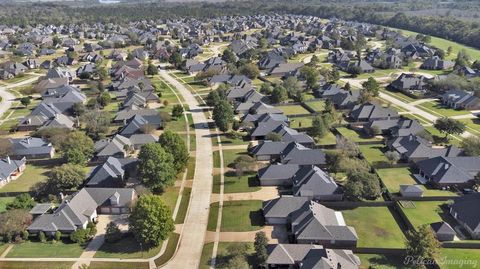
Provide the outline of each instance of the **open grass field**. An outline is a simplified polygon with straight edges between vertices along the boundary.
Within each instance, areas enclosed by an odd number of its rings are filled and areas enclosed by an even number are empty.
[[[355,228],[359,238],[357,246],[362,247],[396,248],[403,248],[405,237],[396,221],[390,211],[387,207],[358,207],[358,208],[347,210],[342,210],[342,211],[346,224]]]
[[[258,200],[245,200],[243,201],[225,201],[223,206],[221,228],[221,232],[236,232],[253,231],[261,229],[264,225],[264,221],[263,216],[261,210],[262,205],[262,201]]]
[[[161,246],[151,248],[147,250],[142,250],[140,246],[133,236],[126,236],[119,241],[115,243],[104,243],[96,253],[94,257],[97,258],[119,258],[124,259],[147,258],[152,257],[156,255],[160,250]]]
[[[20,244],[15,244],[9,252],[6,257],[11,258],[19,258],[23,257],[36,258],[45,258],[49,257],[64,258],[75,258],[80,256],[85,249],[78,244],[74,243],[70,243],[58,242],[54,243],[50,241],[46,243],[28,241]]]
[[[365,158],[370,164],[374,166],[381,165],[388,165],[389,163],[388,159],[387,158],[384,153],[384,147],[383,145],[379,145],[373,144],[375,145],[359,145],[359,148],[361,152]]]
[[[224,193],[237,193],[252,192],[260,190],[260,187],[255,173],[246,173],[241,176],[237,176],[235,172],[230,171],[230,172],[225,173],[224,182]]]
[[[397,255],[393,255],[371,254],[355,254],[360,258],[361,262],[360,268],[363,269],[375,268],[390,269],[405,269],[409,268],[404,263],[404,258]]]
[[[26,168],[22,175],[18,178],[8,183],[0,188],[0,192],[25,192],[30,191],[32,186],[33,186],[37,183],[42,182],[47,179],[47,173],[51,170],[52,166],[44,166],[29,164],[27,164]]]
[[[429,224],[440,221],[449,219],[449,216],[440,206],[448,202],[444,201],[414,201],[415,202],[411,202],[416,206],[411,208],[402,207],[402,209],[405,214],[414,227],[420,226],[424,224]]]
[[[335,145],[336,143],[336,136],[331,132],[327,132],[326,135],[321,138],[319,138],[316,142],[316,144],[321,145]]]
[[[71,269],[71,268],[74,263],[72,262],[43,262],[37,261],[33,264],[35,264],[35,269]],[[32,268],[32,262],[12,261],[1,261],[0,264],[0,268],[3,269],[19,269]],[[89,268],[95,268],[91,266],[90,266]]]
[[[378,141],[380,144],[381,140],[382,139],[375,137],[368,137],[365,135],[356,131],[349,129],[345,127],[340,127],[335,129],[346,138],[354,142],[367,142]]]
[[[325,102],[323,100],[319,100],[317,101],[311,101],[304,103],[308,106],[314,110],[318,112],[322,112],[324,110],[325,106]]]
[[[307,114],[311,114],[305,108],[300,105],[284,105],[280,106],[277,106],[276,108],[281,110],[285,115],[296,115]]]
[[[290,127],[293,128],[308,128],[312,126],[313,117],[296,117],[294,118],[290,118]]]
[[[442,269],[450,269],[471,268],[476,268],[480,263],[480,249],[452,249],[442,248],[440,251],[440,257],[438,260]]]

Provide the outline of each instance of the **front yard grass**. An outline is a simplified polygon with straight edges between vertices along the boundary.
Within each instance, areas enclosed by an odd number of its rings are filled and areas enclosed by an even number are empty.
[[[44,262],[36,261],[34,262],[35,266],[34,269],[71,269],[71,268],[74,263],[72,262]],[[32,268],[32,262],[30,261],[26,262],[20,261],[1,261],[0,264],[0,268],[3,269],[19,269]],[[91,266],[90,266],[89,268],[95,268]]]
[[[264,225],[264,221],[263,216],[261,210],[262,204],[262,200],[245,200],[241,201],[225,201],[223,205],[221,228],[221,232],[238,232],[253,231],[261,229]]]
[[[217,255],[217,259],[216,263],[218,268],[223,268],[223,264],[228,260],[230,254],[227,249],[232,246],[240,246],[247,245],[248,250],[247,251],[247,261],[251,268],[258,268],[259,265],[257,264],[255,256],[255,252],[254,248],[253,243],[229,242],[219,242],[218,246]],[[208,243],[204,245],[200,262],[199,269],[206,269],[210,268],[211,257],[213,250],[213,243]]]
[[[414,207],[402,207],[403,211],[411,223],[414,227],[418,227],[424,224],[430,224],[435,222],[439,222],[443,220],[448,221],[452,219],[449,214],[442,209],[442,205],[443,205],[449,202],[445,201],[411,201],[414,205]]]
[[[30,191],[33,186],[37,183],[45,181],[47,178],[47,174],[52,168],[52,166],[38,165],[31,164],[27,164],[25,169],[22,175],[15,180],[11,181],[2,187],[0,188],[0,192],[26,192]]]
[[[465,110],[457,110],[443,106],[443,105],[437,102],[424,102],[419,105],[421,109],[426,110],[426,111],[434,114],[437,116],[451,117],[452,116],[465,115],[470,114],[470,112]]]
[[[234,149],[236,150],[223,150],[223,154],[224,168],[229,167],[233,168],[233,164],[234,160],[240,156],[248,155],[246,151],[247,150],[238,149]]]
[[[254,192],[260,190],[260,187],[255,173],[246,173],[241,176],[237,176],[235,172],[231,171],[225,173],[224,180],[224,193],[237,193]]]
[[[371,254],[355,254],[360,258],[361,262],[360,268],[363,269],[371,268],[394,269],[404,269],[411,268],[404,264],[404,257],[397,255],[393,255]]]
[[[63,258],[76,258],[80,256],[84,250],[84,248],[78,244],[74,243],[69,243],[59,242],[53,243],[51,240],[46,243],[28,241],[20,244],[15,244],[9,252],[6,257],[11,258],[46,258],[50,257]]]
[[[179,187],[178,187],[170,186],[172,187],[167,187],[161,195],[160,193],[160,196],[162,200],[170,209],[172,213],[173,213],[179,193]]]
[[[339,127],[335,129],[341,134],[341,135],[350,140],[354,142],[367,142],[378,141],[380,144],[382,140],[383,139],[376,137],[368,137],[364,134],[351,129],[349,129],[345,127]]]
[[[181,234],[176,233],[172,233],[169,238],[165,253],[155,260],[155,264],[156,266],[160,266],[164,264],[170,260],[173,256],[176,250],[179,241],[180,235]]]
[[[278,106],[275,108],[279,109],[284,112],[285,115],[291,115],[310,114],[310,112],[300,105],[281,105],[283,106]]]
[[[141,249],[140,245],[135,239],[132,235],[128,235],[123,238],[117,242],[113,243],[109,243],[105,242],[96,253],[94,257],[97,258],[119,258],[124,259],[147,258],[152,257],[159,253],[161,246],[155,247],[148,249]]]
[[[346,210],[342,210],[342,211],[346,224],[355,228],[359,239],[357,246],[362,247],[389,248],[404,248],[405,237],[391,212],[388,207],[358,207],[358,208]]]
[[[466,131],[470,132],[475,135],[480,136],[480,119],[476,118],[474,119],[460,119],[459,121],[463,122],[466,126]]]

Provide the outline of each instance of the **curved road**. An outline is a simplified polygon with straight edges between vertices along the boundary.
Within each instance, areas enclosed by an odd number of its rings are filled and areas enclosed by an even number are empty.
[[[213,180],[213,150],[211,137],[212,135],[208,126],[208,121],[202,109],[192,93],[183,85],[176,80],[164,70],[160,70],[160,76],[177,89],[179,93],[183,96],[185,103],[189,105],[195,127],[196,143],[196,165],[189,206],[184,224],[183,225],[178,249],[176,255],[166,264],[161,267],[168,268],[198,268],[199,266],[207,228]]]

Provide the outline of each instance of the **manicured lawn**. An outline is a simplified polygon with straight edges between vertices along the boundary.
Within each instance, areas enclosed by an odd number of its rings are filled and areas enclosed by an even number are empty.
[[[8,258],[19,258],[23,257],[36,258],[45,258],[49,257],[66,258],[75,258],[80,256],[85,249],[78,244],[74,243],[67,243],[59,242],[53,243],[50,241],[46,243],[34,242],[29,241],[23,243],[14,245],[14,246],[7,255]]]
[[[442,269],[449,269],[472,268],[476,268],[480,262],[480,249],[452,249],[442,248],[440,251],[440,260],[445,259],[442,265],[440,265]]]
[[[370,164],[375,166],[380,165],[388,165],[388,160],[384,154],[383,150],[385,146],[381,145],[359,145],[359,148],[365,158]]]
[[[460,119],[460,121],[464,123],[467,127],[467,131],[475,135],[480,136],[480,120],[478,119]]]
[[[335,129],[346,138],[352,141],[357,142],[365,142],[378,141],[380,144],[381,140],[382,139],[375,137],[368,137],[365,135],[345,127],[340,127]]]
[[[52,166],[44,166],[29,164],[27,164],[25,170],[21,176],[15,180],[12,181],[0,188],[0,192],[25,192],[30,191],[32,186],[33,186],[37,183],[42,182],[47,179],[47,173],[51,170]]]
[[[119,241],[115,243],[104,243],[96,253],[94,258],[120,258],[125,259],[144,258],[148,258],[156,255],[160,251],[161,245],[157,247],[151,248],[147,250],[145,248],[143,251],[138,243],[131,234],[123,238]]]
[[[248,134],[244,133],[241,133],[241,137],[234,137],[230,135],[220,134],[220,140],[222,144],[222,145],[226,146],[233,145],[249,145],[247,144],[251,141],[245,140],[247,139],[246,135]],[[212,139],[214,147],[218,145],[218,141],[217,137],[213,137]]]
[[[186,124],[187,124],[184,117],[181,117],[175,120],[173,118],[171,122],[167,122],[166,125],[165,129],[167,130],[171,130],[173,132],[186,132]]]
[[[6,209],[6,205],[13,201],[14,199],[14,197],[0,197],[0,213],[4,212]]]
[[[172,214],[175,207],[176,203],[178,197],[179,187],[173,187],[173,186],[165,189],[165,191],[160,195],[164,203],[171,209],[172,212]]]
[[[399,185],[408,185],[417,184],[415,180],[410,172],[409,168],[392,168],[378,169],[376,170],[382,181],[391,193],[398,193],[400,189]]]
[[[285,105],[283,106],[278,106],[275,108],[279,109],[284,112],[285,115],[291,115],[306,114],[310,114],[306,109],[299,105]]]
[[[354,227],[359,238],[357,246],[362,247],[396,248],[403,248],[405,237],[393,216],[387,207],[359,207],[351,210],[342,210],[345,221],[347,225]]]
[[[264,220],[261,211],[262,201],[258,200],[247,200],[243,201],[225,201],[223,206],[222,217],[222,223],[221,232],[233,232],[254,231],[260,229],[264,224]]]
[[[234,165],[233,164],[234,160],[240,156],[243,156],[248,155],[246,151],[247,150],[240,150],[236,149],[234,150],[223,150],[223,155],[224,165],[225,167]]]
[[[324,110],[325,106],[325,102],[322,100],[318,100],[320,101],[311,101],[304,103],[308,106],[314,110],[318,112],[320,112]]]
[[[376,268],[389,269],[405,269],[410,267],[405,266],[404,261],[404,257],[396,255],[369,254],[355,254],[360,258],[361,262],[360,269]]]
[[[290,118],[290,127],[293,128],[308,128],[312,126],[313,117],[297,117],[295,118]]]
[[[402,207],[403,212],[405,213],[407,217],[414,227],[420,226],[424,224],[429,224],[440,221],[444,220],[448,220],[449,218],[448,214],[444,212],[440,206],[448,202],[446,201],[411,201],[415,205],[412,208],[408,207]]]
[[[175,223],[179,224],[184,222],[186,215],[190,199],[191,189],[192,188],[185,187],[183,191],[182,197],[180,205],[175,221]]]
[[[336,137],[332,132],[328,132],[325,136],[321,138],[316,141],[316,144],[321,145],[335,145],[336,143]]]
[[[155,261],[156,266],[160,266],[165,263],[169,261],[173,256],[176,250],[180,236],[180,235],[176,233],[172,233],[169,238],[169,240],[165,251],[164,254],[157,259]]]
[[[223,263],[227,262],[230,254],[227,249],[232,246],[240,246],[247,245],[248,250],[247,251],[247,261],[251,268],[258,268],[258,264],[256,263],[255,252],[253,243],[228,242],[227,242],[220,242],[218,245],[217,255],[217,259],[216,263],[218,268],[224,268]],[[213,243],[209,243],[204,245],[200,262],[199,269],[208,269],[210,265],[211,257],[213,250]]]
[[[418,99],[415,99],[401,92],[393,91],[391,91],[387,89],[381,89],[380,91],[383,93],[390,95],[391,95],[404,102],[408,103],[416,101]]]
[[[246,173],[241,176],[237,176],[235,172],[230,171],[230,172],[225,173],[224,182],[224,193],[233,193],[252,192],[260,190],[260,187],[255,173]]]
[[[457,110],[446,107],[436,102],[426,102],[419,105],[420,108],[437,116],[443,116],[447,117],[461,115],[465,115],[470,114],[470,112],[466,110]]]
[[[207,230],[210,231],[215,231],[216,229],[219,210],[219,202],[215,202],[210,205],[209,217],[207,226]]]
[[[148,269],[149,267],[149,263],[147,262],[95,262],[91,262],[88,268],[91,269]]]
[[[33,263],[35,269],[71,269],[71,268],[74,263],[72,262],[43,262],[37,261],[33,262],[11,261],[1,261],[0,264],[0,268],[3,269],[18,269],[33,268],[32,265]],[[90,266],[89,268],[95,268],[91,266]]]

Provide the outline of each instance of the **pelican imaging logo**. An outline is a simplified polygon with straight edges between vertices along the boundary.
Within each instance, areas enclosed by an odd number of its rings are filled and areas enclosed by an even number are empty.
[[[444,256],[434,260],[430,258],[426,258],[418,256],[412,256],[410,255],[405,257],[404,262],[405,265],[423,265],[427,266],[436,264],[441,266],[442,267],[445,265],[454,265],[458,268],[477,268],[478,262],[478,260],[466,259],[451,259]]]

